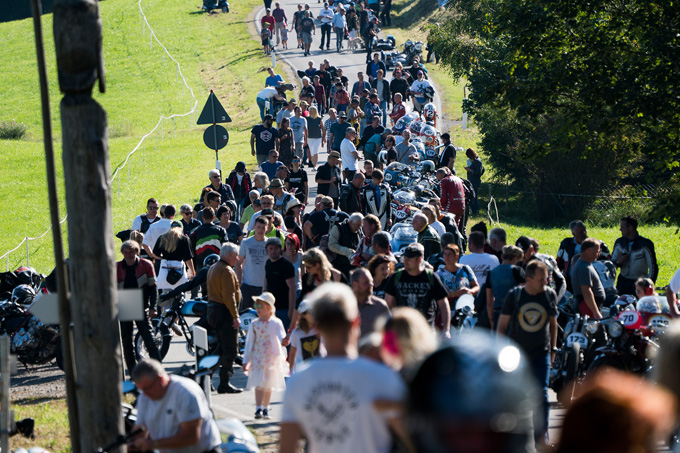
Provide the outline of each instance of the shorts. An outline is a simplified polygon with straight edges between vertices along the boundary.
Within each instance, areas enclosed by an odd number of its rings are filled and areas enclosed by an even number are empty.
[[[302,142],[296,142],[295,145],[295,155],[300,158],[302,158],[304,151],[303,146],[304,148],[304,143]]]
[[[304,32],[303,30],[302,35],[302,37],[303,43],[307,44],[311,44],[312,42],[312,34],[309,32]]]
[[[269,38],[265,38],[267,39],[262,39],[262,45],[264,46],[269,45]]]

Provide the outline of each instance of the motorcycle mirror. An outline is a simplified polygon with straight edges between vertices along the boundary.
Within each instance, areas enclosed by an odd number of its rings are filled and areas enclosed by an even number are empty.
[[[209,355],[211,356],[207,356],[200,360],[198,372],[205,370],[213,369],[215,367],[219,365],[220,357],[216,355]]]

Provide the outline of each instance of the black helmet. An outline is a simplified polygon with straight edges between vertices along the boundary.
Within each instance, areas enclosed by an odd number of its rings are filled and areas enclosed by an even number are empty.
[[[34,297],[35,298],[36,294],[35,290],[29,285],[24,284],[16,287],[12,292],[11,301],[23,305],[28,305],[33,302]]]
[[[219,255],[213,253],[209,255],[204,259],[203,264],[204,267],[208,267],[211,266],[219,261],[220,259]]]
[[[41,275],[37,273],[37,271],[31,267],[23,266],[14,271],[17,277],[21,284],[30,285],[37,285],[41,279]]]
[[[229,207],[232,217],[233,217],[236,215],[237,211],[237,207],[236,203],[232,200],[227,200],[224,204]]]
[[[407,426],[417,451],[440,452],[491,452],[522,453],[535,451],[532,413],[540,399],[540,393],[517,346],[511,341],[499,341],[487,334],[473,332],[457,337],[455,341],[446,344],[426,358],[414,375],[409,390],[407,413]]]

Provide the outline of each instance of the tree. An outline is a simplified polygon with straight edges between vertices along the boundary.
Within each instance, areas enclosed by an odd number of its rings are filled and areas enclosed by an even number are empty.
[[[483,136],[482,142],[489,159],[500,173],[508,177],[525,180],[550,192],[569,190],[579,194],[597,194],[603,187],[624,180],[653,179],[655,183],[678,182],[680,111],[680,9],[678,3],[635,0],[572,2],[557,0],[460,0],[455,3],[447,20],[437,30],[437,50],[455,78],[465,77],[469,80],[471,95],[465,109],[475,116]],[[662,217],[676,223],[680,221],[680,197],[657,200],[664,209]]]

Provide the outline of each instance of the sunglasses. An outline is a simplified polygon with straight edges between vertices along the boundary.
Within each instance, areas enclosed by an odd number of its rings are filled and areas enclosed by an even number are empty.
[[[149,207],[148,208],[148,209],[153,210],[157,210],[160,208],[157,206],[151,206]]]

